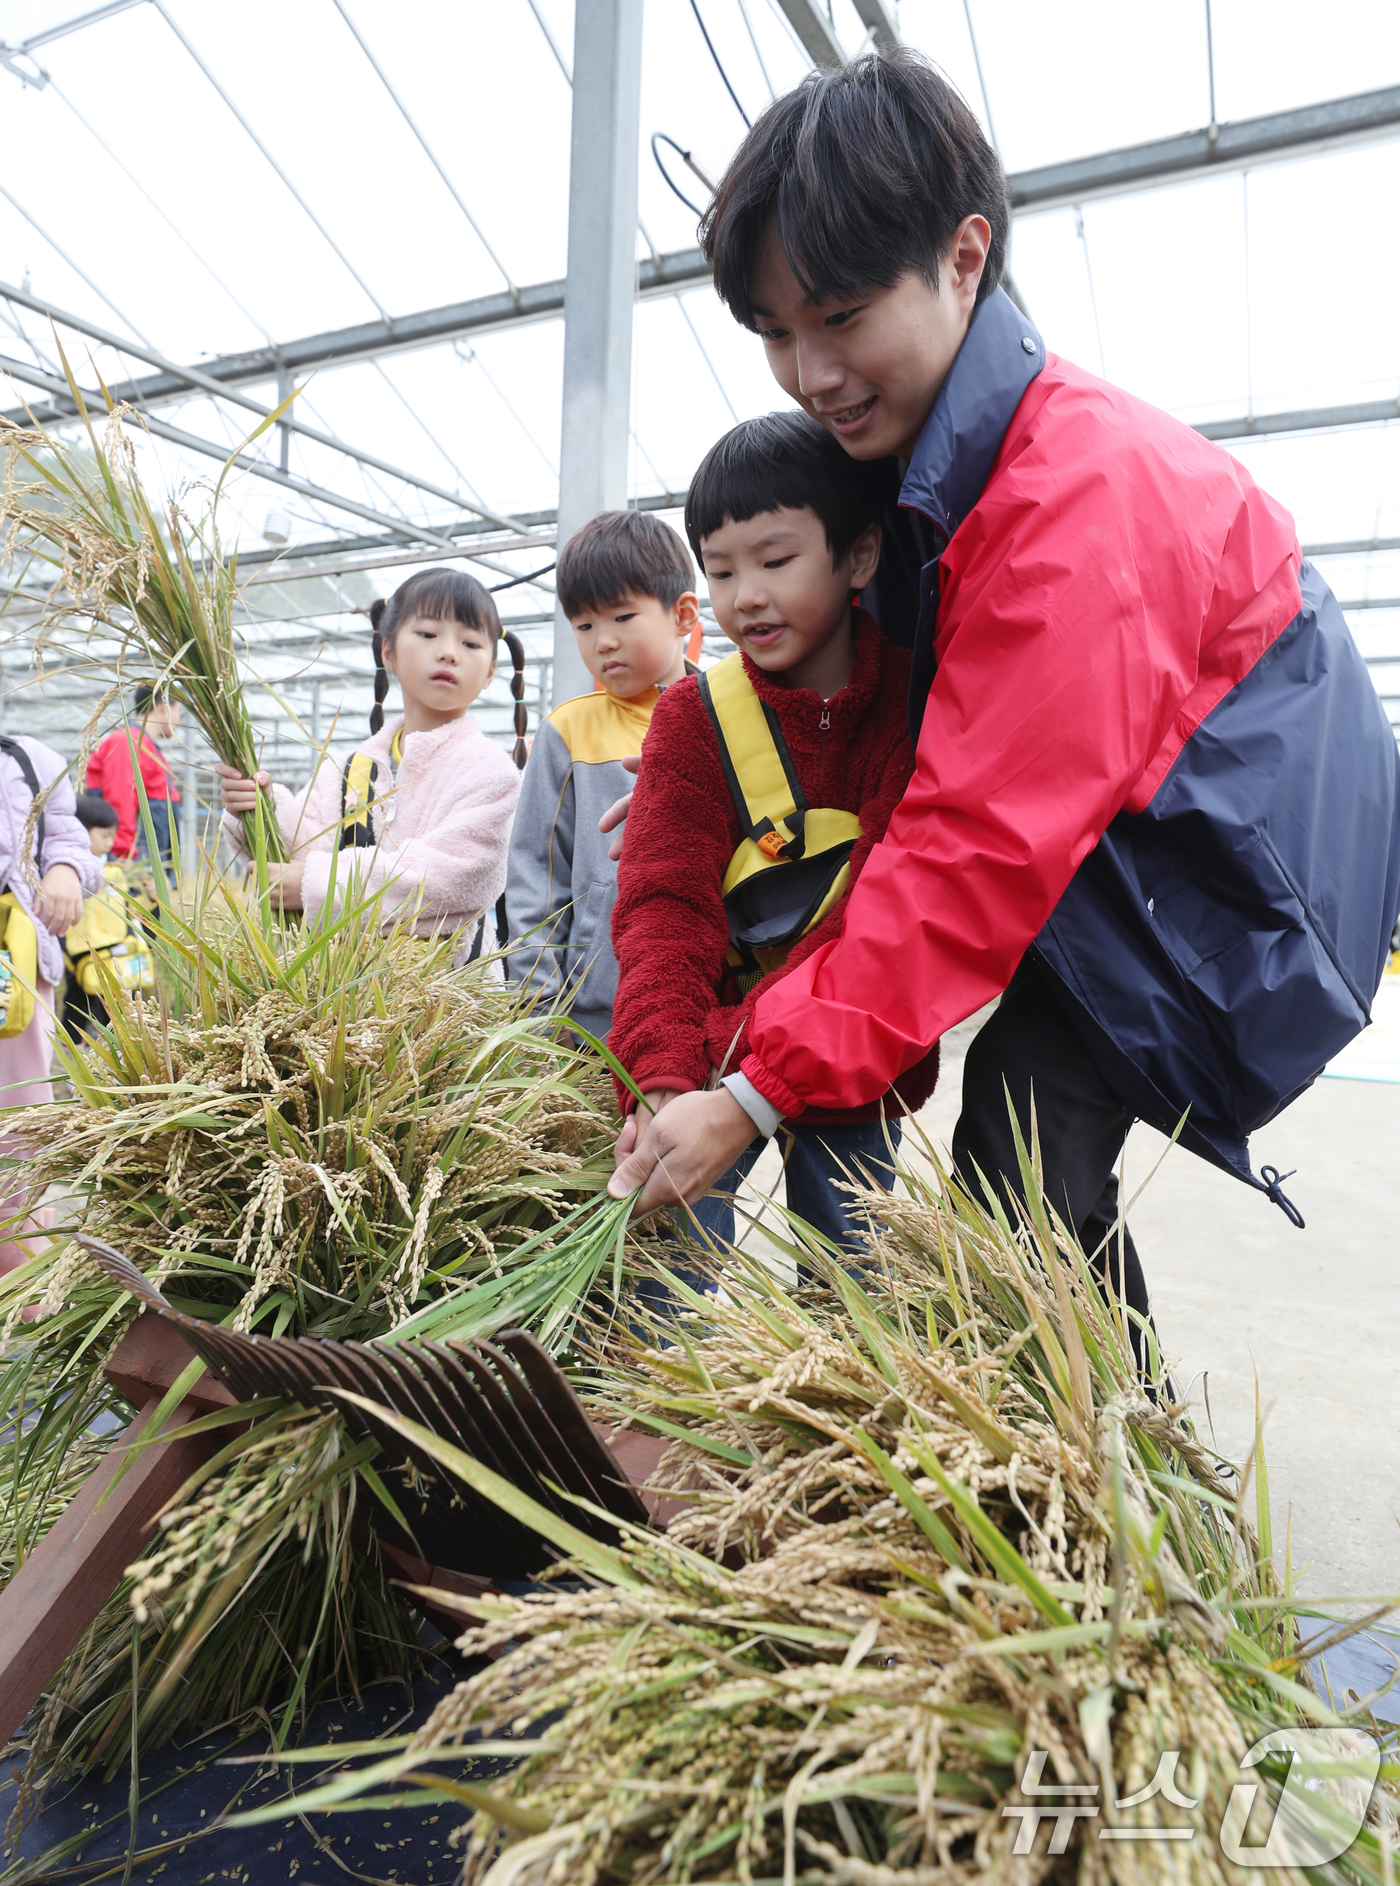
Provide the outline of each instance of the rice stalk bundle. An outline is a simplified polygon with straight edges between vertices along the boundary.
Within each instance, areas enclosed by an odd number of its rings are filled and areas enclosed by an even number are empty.
[[[238,599],[236,556],[224,558],[215,513],[224,477],[240,451],[273,421],[269,419],[238,447],[221,474],[207,516],[193,519],[175,498],[157,506],[137,476],[134,449],[123,424],[133,409],[112,403],[100,435],[60,346],[64,372],[86,435],[86,446],[76,446],[36,425],[23,428],[0,422],[5,477],[0,488],[0,554],[52,571],[52,583],[33,648],[37,661],[59,632],[75,624],[84,630],[95,669],[106,669],[118,684],[132,646],[154,667],[159,684],[198,721],[219,758],[251,778],[258,771],[258,743],[244,701],[232,623]],[[257,808],[242,819],[251,856],[284,861],[285,845],[269,799],[260,794]],[[100,701],[93,726],[118,689],[114,686]]]
[[[474,1336],[525,1323],[566,1353],[590,1290],[614,1283],[626,1207],[603,1197],[616,1118],[611,1085],[597,1060],[559,1045],[548,1025],[484,967],[453,970],[452,945],[382,928],[376,906],[357,906],[305,929],[284,929],[222,879],[209,878],[188,916],[169,908],[151,941],[160,959],[160,997],[111,992],[111,1027],[67,1060],[72,1096],[10,1116],[6,1128],[33,1148],[25,1173],[33,1194],[46,1187],[61,1219],[46,1249],[0,1283],[0,1406],[11,1418],[0,1481],[0,1579],[31,1551],[114,1436],[95,1437],[92,1424],[126,1409],[101,1372],[137,1307],[62,1234],[78,1225],[128,1254],[184,1311],[262,1333],[368,1341],[398,1332]],[[351,1541],[358,1489],[373,1470],[335,1416],[250,1404],[229,1419],[246,1423],[186,1498],[62,1673],[31,1743],[31,1769],[123,1759],[129,1745],[133,1630],[139,1637],[140,1740],[151,1748],[185,1727],[303,1703],[418,1667],[417,1623],[408,1603]]]
[[[1105,1308],[1071,1240],[1039,1204],[1017,1233],[945,1183],[904,1173],[909,1198],[873,1197],[868,1267],[858,1282],[819,1257],[827,1288],[793,1297],[753,1265],[664,1345],[605,1367],[599,1410],[675,1438],[651,1485],[682,1505],[666,1536],[633,1531],[610,1551],[535,1510],[534,1523],[560,1547],[571,1588],[475,1606],[490,1618],[460,1639],[466,1653],[496,1652],[407,1744],[385,1744],[385,1760],[315,1791],[302,1806],[345,1806],[394,1786],[471,1806],[461,1886],[593,1886],[593,1882],[818,1881],[849,1886],[948,1886],[962,1881],[1219,1882],[1246,1877],[1215,1844],[1245,1750],[1268,1728],[1339,1722],[1302,1680],[1297,1601],[1272,1549],[1261,1449],[1255,1455],[1256,1517],[1179,1416],[1142,1392],[1117,1310]],[[1309,1870],[1313,1880],[1386,1883],[1399,1773],[1392,1750],[1365,1829],[1341,1861]],[[1056,1854],[1043,1824],[1029,1852],[1017,1851],[1039,1750],[1054,1803],[1088,1804]],[[506,1776],[463,1786],[435,1774],[433,1763],[470,1736],[517,1762]],[[439,1442],[442,1463],[523,1516],[509,1489]],[[1341,1768],[1366,1748],[1345,1725],[1334,1728]],[[1163,1771],[1189,1812],[1152,1786]],[[1283,1770],[1264,1767],[1275,1800]]]

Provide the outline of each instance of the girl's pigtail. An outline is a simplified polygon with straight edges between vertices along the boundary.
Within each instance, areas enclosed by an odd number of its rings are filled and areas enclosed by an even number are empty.
[[[524,704],[525,678],[525,652],[519,637],[511,631],[505,629],[503,636],[511,656],[513,668],[511,683],[511,693],[514,703],[514,726],[515,740],[512,756],[517,767],[523,770],[527,760],[527,749],[525,740],[528,724],[527,710]]]
[[[370,735],[375,735],[380,732],[384,723],[383,703],[387,698],[389,686],[389,677],[383,662],[383,645],[380,625],[387,605],[382,597],[371,604],[369,614],[372,630],[372,647],[375,666],[374,689],[375,702],[369,717]]]

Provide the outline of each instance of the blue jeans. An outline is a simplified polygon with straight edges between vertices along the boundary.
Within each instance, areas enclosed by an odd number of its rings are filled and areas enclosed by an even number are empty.
[[[171,802],[167,799],[148,799],[149,814],[156,841],[160,865],[167,874],[171,868],[172,850],[171,827]],[[145,824],[138,807],[136,856],[138,860],[146,860],[149,856]]]
[[[779,1127],[778,1139],[783,1149],[787,1208],[853,1257],[861,1253],[862,1215],[852,1196],[836,1187],[865,1176],[888,1192],[894,1180],[890,1146],[897,1152],[901,1136],[901,1121]],[[696,1229],[723,1246],[735,1242],[734,1194],[763,1151],[765,1141],[756,1139],[702,1199],[687,1209]],[[798,1265],[799,1280],[806,1281],[812,1274],[807,1267]]]
[[[900,1119],[883,1122],[779,1127],[778,1138],[783,1151],[788,1210],[806,1221],[851,1257],[861,1256],[862,1215],[850,1194],[836,1190],[836,1185],[865,1177],[889,1192],[895,1179],[888,1145],[898,1151],[902,1128]],[[702,1199],[686,1209],[692,1223],[692,1237],[703,1247],[707,1235],[721,1247],[702,1272],[684,1260],[694,1249],[680,1244],[666,1267],[697,1292],[712,1288],[724,1248],[736,1240],[733,1196],[764,1150],[766,1142],[757,1138]],[[676,1308],[672,1292],[658,1279],[643,1279],[637,1287],[638,1299],[655,1315],[674,1315]],[[812,1270],[798,1263],[798,1282],[811,1281]],[[647,1341],[647,1333],[637,1324],[633,1331]],[[684,1227],[684,1215],[678,1214],[678,1228]]]

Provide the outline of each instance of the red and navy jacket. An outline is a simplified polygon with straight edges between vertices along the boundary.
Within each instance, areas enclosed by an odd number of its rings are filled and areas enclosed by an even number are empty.
[[[730,938],[722,891],[723,875],[746,832],[732,800],[714,728],[694,677],[667,687],[653,710],[628,820],[611,928],[619,975],[609,1044],[643,1091],[701,1089],[715,1070],[736,1071],[748,1053],[748,1028],[756,1000],[825,944],[838,939],[849,890],[826,917],[794,945],[785,962],[742,998],[726,962]],[[785,688],[743,656],[745,670],[761,701],[776,717],[809,804],[857,813],[862,831],[850,858],[851,881],[856,883],[912,776],[915,759],[907,722],[910,657],[882,637],[868,616],[855,611],[856,659],[847,685],[825,702],[813,690]],[[871,1120],[917,1109],[934,1089],[939,1057],[934,1045],[880,1089],[847,1107],[808,1109],[808,1123]],[[628,1093],[619,1085],[619,1100],[630,1106]]]
[[[862,1104],[920,1059],[943,1032],[998,994],[1029,949],[1050,973],[1080,1038],[1127,1109],[1186,1144],[1253,1185],[1247,1138],[1299,1094],[1368,1020],[1400,900],[1400,760],[1391,728],[1334,596],[1299,550],[1292,520],[1227,453],[1160,411],[1046,353],[1037,331],[999,290],[980,304],[920,438],[868,602],[887,636],[912,648],[911,721],[917,736],[917,773],[850,898],[841,939],[816,950],[757,1003],[743,1072],[783,1114]],[[1262,1188],[1284,1203],[1268,1167]]]
[[[174,782],[169,763],[155,742],[141,729],[123,725],[111,730],[91,753],[86,774],[85,790],[99,794],[118,813],[118,831],[112,854],[119,859],[130,859],[136,856],[140,819],[139,795],[136,780],[138,766],[148,802],[165,801],[178,805],[181,796]]]

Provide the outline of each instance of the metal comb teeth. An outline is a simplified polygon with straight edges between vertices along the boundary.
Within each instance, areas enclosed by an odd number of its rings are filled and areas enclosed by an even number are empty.
[[[519,1578],[543,1570],[555,1555],[539,1536],[461,1483],[380,1414],[344,1400],[347,1391],[417,1424],[475,1458],[540,1505],[593,1537],[613,1539],[616,1519],[647,1525],[647,1509],[585,1412],[568,1380],[536,1339],[525,1330],[506,1331],[494,1342],[363,1343],[311,1338],[261,1337],[178,1312],[129,1260],[101,1241],[81,1233],[76,1239],[110,1278],[155,1313],[177,1325],[190,1347],[241,1401],[283,1398],[309,1407],[334,1402],[353,1435],[379,1443],[381,1477],[390,1478],[407,1533],[387,1511],[376,1516],[375,1530],[443,1568]],[[602,1512],[590,1512],[575,1503],[581,1499]]]

